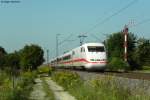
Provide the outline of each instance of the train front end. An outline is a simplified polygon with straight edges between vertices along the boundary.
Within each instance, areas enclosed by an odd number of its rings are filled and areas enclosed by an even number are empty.
[[[107,63],[106,48],[105,50],[104,44],[100,43],[90,43],[86,45],[87,50],[85,51],[87,51],[86,54],[87,63],[85,64],[85,68],[91,70],[105,70]]]

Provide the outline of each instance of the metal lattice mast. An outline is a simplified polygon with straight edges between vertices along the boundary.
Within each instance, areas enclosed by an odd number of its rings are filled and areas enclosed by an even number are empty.
[[[80,46],[83,44],[84,40],[84,38],[88,37],[85,35],[79,35],[78,37],[80,40]]]

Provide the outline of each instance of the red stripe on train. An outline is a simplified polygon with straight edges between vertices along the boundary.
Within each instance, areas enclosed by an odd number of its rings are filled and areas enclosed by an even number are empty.
[[[102,63],[100,64],[105,63],[106,65],[107,61],[103,61],[95,62],[90,62],[83,58],[79,59],[75,59],[70,61],[63,62],[60,62],[60,64],[65,64],[69,63],[80,62],[93,63],[93,64],[98,63]]]

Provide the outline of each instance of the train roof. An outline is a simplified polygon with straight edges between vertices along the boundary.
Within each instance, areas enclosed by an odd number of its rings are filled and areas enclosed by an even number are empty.
[[[58,56],[58,57],[51,59],[53,60],[57,60],[55,59],[60,58],[71,54],[71,51],[78,48],[86,46],[104,46],[104,44],[102,43],[84,43],[84,44],[75,48],[74,48],[67,52],[63,54]]]
[[[102,43],[86,43],[81,46],[104,46],[104,44]]]

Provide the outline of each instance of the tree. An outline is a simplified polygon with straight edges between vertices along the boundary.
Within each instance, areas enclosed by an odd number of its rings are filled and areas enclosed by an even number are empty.
[[[117,32],[119,33],[114,33],[108,36],[107,40],[106,41],[106,47],[108,51],[108,56],[111,60],[111,57],[118,57],[123,59],[124,55],[124,34],[121,32]],[[130,54],[135,50],[136,36],[134,34],[130,33],[128,35],[128,44],[127,42],[128,46],[127,50],[128,48],[128,57],[130,57]]]
[[[137,48],[135,56],[136,59],[141,66],[145,65],[150,66],[150,40],[144,39],[145,38],[140,38],[137,43]]]
[[[34,44],[30,45],[26,45],[20,52],[21,62],[20,63],[22,68],[23,66],[23,69],[27,70],[28,69],[32,69],[32,70],[37,68],[37,66],[41,65],[44,61],[43,54],[44,56],[44,53],[41,47],[37,45],[32,45]]]
[[[108,54],[108,58],[110,62],[111,61],[113,57],[123,59],[124,57],[124,34],[121,32],[116,32],[118,33],[114,33],[108,36],[106,42],[105,42]],[[134,65],[135,64],[134,60],[132,56],[133,56],[133,52],[135,51],[136,44],[135,46],[136,40],[136,36],[134,34],[130,33],[128,33],[128,41],[127,39],[128,49],[127,47],[128,51],[128,61],[130,65]]]
[[[5,60],[5,66],[13,68],[12,67],[15,69],[20,69],[20,59],[19,52],[15,51],[14,53],[10,53],[6,55]]]
[[[4,66],[5,62],[5,60],[4,60],[7,53],[4,48],[0,46],[0,68],[2,68]]]

